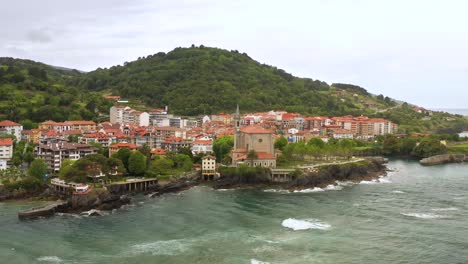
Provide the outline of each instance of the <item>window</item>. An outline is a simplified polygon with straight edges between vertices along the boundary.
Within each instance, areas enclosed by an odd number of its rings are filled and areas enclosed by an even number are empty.
[[[258,142],[261,143],[264,141],[260,138],[259,140],[258,138]]]

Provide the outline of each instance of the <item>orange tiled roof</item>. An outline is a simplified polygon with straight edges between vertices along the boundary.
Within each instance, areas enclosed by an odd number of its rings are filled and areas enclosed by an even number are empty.
[[[8,120],[5,120],[0,122],[0,127],[15,126],[21,126],[21,124]]]
[[[246,126],[241,128],[240,131],[244,133],[251,134],[271,134],[273,133],[271,130],[263,128],[263,127],[255,125],[251,125],[253,126]]]
[[[137,145],[130,143],[115,143],[117,144],[113,144],[109,147],[112,148],[122,148],[137,149],[138,147]]]
[[[158,155],[164,155],[166,154],[166,150],[160,148],[156,148],[151,150],[151,154]]]
[[[0,138],[0,146],[11,146],[13,145],[13,141],[12,138]]]

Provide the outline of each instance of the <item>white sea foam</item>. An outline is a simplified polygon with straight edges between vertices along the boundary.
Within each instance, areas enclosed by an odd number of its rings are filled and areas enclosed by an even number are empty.
[[[217,189],[217,191],[231,191],[236,189]]]
[[[271,264],[268,262],[260,261],[255,259],[251,259],[250,262],[252,264]]]
[[[342,190],[343,188],[342,186],[336,185],[332,185],[332,184],[327,186],[323,189],[326,190]]]
[[[56,256],[42,256],[38,258],[37,257],[37,261],[42,262],[50,262],[59,263],[63,261],[62,259]]]
[[[449,207],[447,208],[436,208],[430,209],[433,211],[458,211],[459,209],[455,207]]]
[[[364,180],[359,183],[361,184],[375,184],[379,183],[379,181],[375,179],[374,179],[370,181]]]
[[[337,185],[340,186],[347,186],[354,185],[355,183],[351,181],[336,181]]]
[[[55,213],[55,215],[65,217],[81,218],[82,218],[82,216],[77,214],[67,213]]]
[[[378,180],[379,183],[392,183],[389,179],[388,177],[380,177]]]
[[[332,226],[328,224],[320,221],[316,219],[307,219],[301,220],[299,219],[289,218],[284,220],[283,219],[282,226],[283,226],[291,229],[296,231],[298,230],[317,229],[326,230],[328,229]]]
[[[318,187],[314,187],[314,188],[305,189],[301,190],[295,190],[292,192],[297,193],[306,193],[321,192],[325,190],[323,189]]]
[[[429,213],[400,213],[403,215],[413,217],[424,219],[435,219],[444,218],[447,216],[441,215],[440,215]]]
[[[283,189],[266,189],[262,191],[264,191],[264,192],[279,193],[290,193],[291,191]]]
[[[131,246],[131,252],[134,254],[142,254],[149,253],[153,255],[177,255],[188,250],[190,246],[190,241],[184,240],[163,240],[159,241],[152,242],[139,244]]]
[[[404,192],[399,190],[395,190],[393,191],[392,192],[392,193],[401,194],[406,193]]]

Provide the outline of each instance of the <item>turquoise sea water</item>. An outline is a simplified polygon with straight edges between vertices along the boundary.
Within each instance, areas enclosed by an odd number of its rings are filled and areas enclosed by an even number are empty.
[[[70,215],[62,215],[47,219],[21,222],[17,220],[16,211],[38,204],[19,202],[0,203],[0,263],[221,263],[468,263],[468,164],[455,164],[433,167],[422,167],[416,162],[391,161],[389,167],[396,170],[378,182],[367,182],[322,190],[311,190],[301,193],[291,193],[257,190],[236,190],[214,191],[207,187],[197,187],[179,194],[169,194],[159,198],[151,199],[142,196],[132,205],[102,217],[82,217]]]

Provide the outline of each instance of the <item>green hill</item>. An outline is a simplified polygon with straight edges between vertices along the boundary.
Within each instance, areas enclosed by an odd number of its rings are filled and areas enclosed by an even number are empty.
[[[107,114],[111,103],[102,98],[102,94],[112,94],[127,98],[141,107],[161,107],[167,105],[172,113],[184,115],[191,115],[232,112],[237,104],[245,111],[263,111],[283,109],[289,111],[312,115],[364,115],[387,118],[399,124],[403,132],[457,132],[464,129],[468,129],[467,120],[460,116],[440,112],[428,113],[416,113],[411,105],[395,101],[382,95],[371,95],[365,88],[348,84],[329,84],[317,80],[296,77],[280,69],[257,62],[244,53],[202,46],[198,47],[193,46],[189,48],[177,48],[167,54],[162,52],[106,69],[100,69],[87,73],[56,67],[30,61],[7,58],[0,58],[0,118],[7,118],[17,121],[30,119],[35,122],[51,119],[59,121],[67,119],[96,119],[101,114]]]
[[[66,70],[57,68],[33,61],[1,57],[0,60],[0,119],[8,119],[24,123],[28,128],[32,126],[32,123],[39,122],[50,119],[58,121],[70,120],[89,119],[96,118],[99,110],[106,112],[108,111],[109,102],[105,101],[99,93],[91,92],[72,85],[83,76],[78,70]]]
[[[185,115],[194,115],[206,113],[232,112],[237,103],[245,111],[260,111],[276,109],[313,114],[329,114],[333,115],[371,113],[360,101],[352,97],[343,100],[337,96],[329,96],[338,90],[323,82],[306,78],[298,78],[280,69],[259,63],[244,53],[200,46],[188,48],[178,48],[168,53],[157,53],[120,66],[115,66],[108,69],[99,69],[84,76],[79,85],[89,90],[98,91],[107,90],[126,98],[137,98],[151,106],[161,106],[168,105],[173,112]],[[340,89],[349,88],[351,92],[361,95],[367,100],[369,96],[366,90],[356,86],[343,85]],[[383,108],[392,106],[393,101],[371,100],[379,107]]]

